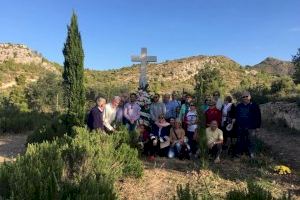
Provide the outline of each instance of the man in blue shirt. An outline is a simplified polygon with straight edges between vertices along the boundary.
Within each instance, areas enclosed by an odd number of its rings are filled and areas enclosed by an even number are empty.
[[[163,101],[166,107],[166,113],[165,117],[168,122],[169,122],[170,118],[174,118],[175,119],[177,117],[176,112],[176,108],[180,106],[180,104],[178,100],[176,99],[176,95],[174,92],[172,95],[172,101],[170,101],[170,96],[169,94],[165,94],[163,97]]]
[[[249,154],[251,158],[254,158],[255,148],[255,134],[258,132],[261,125],[261,114],[259,106],[253,102],[251,102],[251,97],[250,92],[246,91],[242,93],[242,102],[237,105],[236,112],[237,137],[237,154],[241,154],[246,150]]]

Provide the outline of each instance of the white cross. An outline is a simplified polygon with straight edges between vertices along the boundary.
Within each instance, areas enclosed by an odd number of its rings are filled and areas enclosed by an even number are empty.
[[[141,62],[140,75],[139,81],[139,85],[140,89],[146,89],[147,84],[147,63],[150,62],[155,62],[157,61],[157,57],[155,56],[147,56],[147,48],[141,48],[141,55],[139,56],[131,56],[131,61],[134,62]]]

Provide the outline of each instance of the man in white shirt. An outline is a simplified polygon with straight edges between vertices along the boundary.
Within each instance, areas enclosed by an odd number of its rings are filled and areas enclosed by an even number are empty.
[[[120,104],[121,98],[119,96],[115,96],[110,104],[106,104],[103,114],[103,119],[105,128],[107,132],[114,132],[115,130],[115,129],[112,125],[116,118],[116,113],[118,108],[119,102]]]

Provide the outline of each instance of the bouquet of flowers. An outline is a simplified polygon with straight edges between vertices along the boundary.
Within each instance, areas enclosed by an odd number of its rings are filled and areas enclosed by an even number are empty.
[[[151,103],[151,97],[149,93],[145,91],[141,90],[139,90],[137,94],[137,100],[138,106],[139,104],[141,108],[145,107],[149,107]]]
[[[148,92],[143,90],[139,90],[137,93],[137,103],[141,108],[141,116],[139,120],[140,125],[141,124],[146,124],[144,125],[149,126],[150,119],[149,108],[150,110],[151,100],[151,96]]]

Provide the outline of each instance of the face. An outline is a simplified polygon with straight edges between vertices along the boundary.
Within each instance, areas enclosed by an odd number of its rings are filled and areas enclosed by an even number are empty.
[[[144,125],[140,125],[138,128],[141,134],[142,133],[146,130],[145,129]]]
[[[175,122],[175,127],[176,129],[180,128],[181,124],[179,122]]]
[[[159,123],[161,123],[165,122],[165,121],[164,117],[159,117]]]
[[[159,96],[157,95],[155,95],[153,99],[155,101],[153,102],[158,102],[159,100]]]
[[[216,121],[212,121],[210,124],[210,128],[213,130],[217,130],[216,129],[218,125]]]
[[[247,104],[250,103],[251,97],[249,94],[244,94],[242,97],[242,99],[243,103]]]
[[[193,111],[196,110],[196,106],[194,105],[193,105],[189,108]]]
[[[163,101],[166,102],[168,102],[170,98],[170,95],[164,95]]]
[[[121,97],[124,102],[126,102],[128,99],[128,94],[123,94],[122,97]]]
[[[130,97],[130,101],[133,102],[137,101],[136,100],[136,96],[135,95],[131,95]]]
[[[118,107],[120,103],[120,99],[115,99],[115,101],[114,99],[112,103],[113,107]]]
[[[97,106],[100,108],[104,108],[105,107],[106,101],[104,100],[102,101],[98,100],[97,102]]]
[[[175,124],[175,119],[173,118],[170,119],[170,124],[173,125]]]
[[[219,93],[214,93],[213,95],[214,99],[218,99],[220,97]]]
[[[177,95],[176,94],[172,94],[172,98],[173,100],[177,100]]]
[[[192,100],[192,97],[188,96],[186,99],[186,100],[189,104]]]

